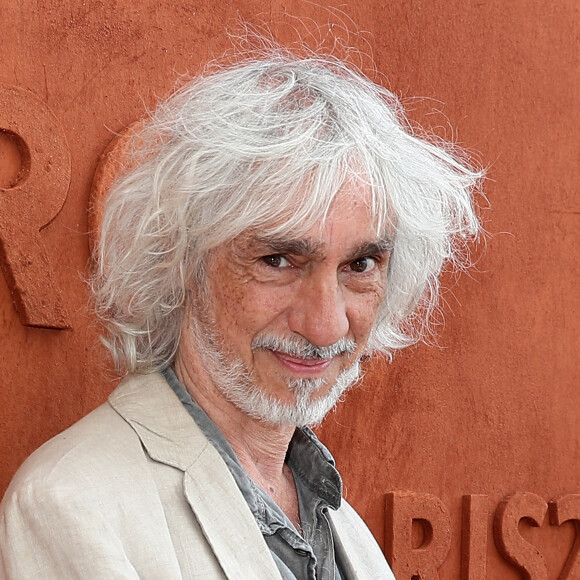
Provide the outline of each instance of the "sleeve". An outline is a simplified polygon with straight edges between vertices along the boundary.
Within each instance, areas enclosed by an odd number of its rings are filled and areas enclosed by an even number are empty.
[[[42,481],[25,481],[18,485],[11,485],[0,507],[0,580],[82,580],[102,579],[127,580],[139,580],[138,574],[125,554],[122,542],[98,505],[88,505],[79,499],[79,494],[71,489],[47,485]]]

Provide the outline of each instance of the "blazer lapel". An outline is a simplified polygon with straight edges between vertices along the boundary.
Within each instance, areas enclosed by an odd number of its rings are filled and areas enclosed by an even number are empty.
[[[242,580],[249,578],[268,580],[281,577],[277,567],[249,508],[229,470],[213,446],[208,445],[199,457],[195,465],[186,472],[184,483],[186,496],[215,554],[228,578]]]
[[[266,580],[281,579],[280,574],[253,516],[234,479],[218,452],[210,443],[170,388],[162,375],[156,373],[143,376],[128,376],[109,398],[110,404],[135,430],[152,459],[184,471],[184,493],[207,539],[227,578],[233,580],[244,580],[249,577]]]

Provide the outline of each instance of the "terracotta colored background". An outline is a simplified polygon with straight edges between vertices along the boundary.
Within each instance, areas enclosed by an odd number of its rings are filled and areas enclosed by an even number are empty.
[[[73,329],[51,330],[22,326],[14,309],[8,284],[0,274],[0,426],[0,494],[21,462],[33,449],[104,400],[116,382],[97,339],[98,332],[87,305],[86,275],[88,260],[87,211],[91,184],[99,156],[113,137],[171,90],[180,74],[195,73],[200,65],[230,46],[224,26],[235,28],[235,19],[266,23],[281,42],[324,40],[330,28],[343,39],[348,39],[339,22],[366,32],[349,38],[363,52],[373,54],[381,81],[407,101],[412,119],[476,151],[489,172],[487,191],[491,209],[484,203],[481,215],[490,234],[485,249],[476,247],[477,267],[456,282],[449,278],[442,310],[446,321],[440,328],[437,346],[418,346],[398,355],[393,364],[372,362],[364,383],[320,429],[344,475],[348,498],[364,516],[381,544],[385,544],[385,496],[395,490],[434,494],[450,513],[451,544],[438,576],[448,579],[460,578],[463,495],[484,494],[487,508],[476,519],[487,537],[487,578],[519,578],[518,572],[506,562],[494,544],[492,525],[497,504],[512,491],[533,492],[547,501],[561,495],[580,492],[580,386],[578,364],[580,345],[580,196],[578,192],[580,84],[578,0],[486,0],[412,0],[396,2],[360,0],[344,7],[344,14],[307,2],[206,0],[194,1],[3,0],[0,6],[1,47],[0,85],[13,85],[32,92],[59,119],[72,157],[70,187],[62,211],[40,234]],[[550,526],[547,519],[539,529],[520,521],[521,536],[536,546],[545,558],[549,578],[556,578],[574,541],[573,523]],[[20,171],[21,157],[13,142],[0,132],[0,187],[8,188]],[[48,203],[54,192],[43,188],[35,199],[23,199],[23,222],[27,205]],[[482,563],[472,567],[469,578],[483,577]]]

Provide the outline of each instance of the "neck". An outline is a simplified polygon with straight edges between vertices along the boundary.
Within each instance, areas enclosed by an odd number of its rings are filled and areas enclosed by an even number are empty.
[[[295,429],[292,425],[272,425],[251,417],[230,403],[220,392],[203,369],[203,365],[196,363],[197,357],[191,356],[184,357],[178,354],[175,363],[175,370],[178,378],[194,399],[220,430],[236,454],[242,466],[250,478],[267,493],[269,494],[299,530],[298,501],[293,476],[285,461],[289,444]]]

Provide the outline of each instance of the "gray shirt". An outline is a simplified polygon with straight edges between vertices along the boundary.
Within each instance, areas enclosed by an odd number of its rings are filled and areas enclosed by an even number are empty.
[[[288,450],[286,461],[294,476],[298,496],[302,531],[302,536],[269,495],[252,481],[243,468],[233,450],[217,427],[193,399],[177,378],[173,370],[169,368],[163,373],[168,383],[208,439],[218,451],[230,470],[252,513],[276,564],[284,580],[341,580],[339,564],[336,560],[331,530],[326,515],[328,509],[336,509],[340,506],[342,491],[342,482],[332,456],[308,427],[296,429]]]

